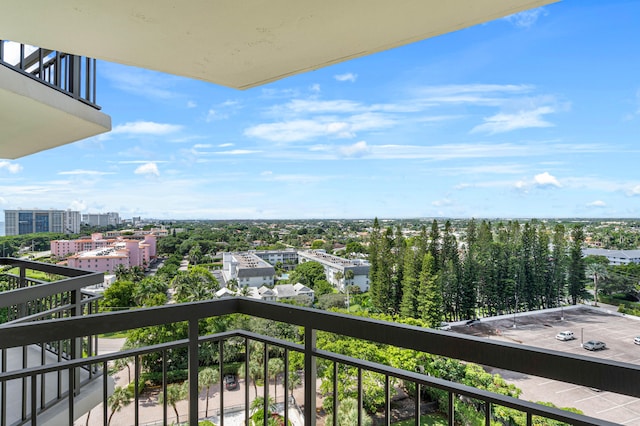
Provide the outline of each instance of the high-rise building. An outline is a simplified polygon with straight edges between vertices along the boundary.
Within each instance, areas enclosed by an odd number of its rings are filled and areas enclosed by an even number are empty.
[[[70,234],[80,232],[80,212],[68,210],[38,210],[40,209],[28,210],[19,209],[17,210],[5,210],[5,235],[21,235],[25,234],[49,232]]]
[[[82,214],[82,223],[90,226],[103,227],[112,226],[116,226],[120,224],[120,215],[116,212],[108,212],[106,213],[86,214]]]

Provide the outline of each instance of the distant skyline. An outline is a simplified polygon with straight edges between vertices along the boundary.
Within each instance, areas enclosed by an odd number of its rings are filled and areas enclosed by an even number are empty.
[[[639,137],[640,131],[640,57],[638,53],[640,1],[567,0],[410,45],[317,70],[246,91],[239,91],[180,77],[98,61],[98,103],[114,120],[111,133],[15,160],[0,160],[0,209],[72,209],[88,213],[118,211],[123,218],[138,217],[165,219],[251,219],[471,217],[481,218],[640,217]]]

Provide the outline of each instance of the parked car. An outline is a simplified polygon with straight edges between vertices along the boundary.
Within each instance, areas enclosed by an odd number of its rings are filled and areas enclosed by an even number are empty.
[[[605,349],[606,347],[605,343],[601,341],[596,341],[592,340],[583,344],[584,349],[592,351]]]
[[[466,324],[468,326],[472,326],[480,322],[480,319],[473,319],[466,321],[465,325]]]
[[[445,322],[441,322],[439,329],[443,331],[450,331],[452,328],[450,324]]]
[[[237,388],[238,387],[238,383],[237,378],[235,375],[231,374],[224,376],[224,380],[225,388],[228,390],[232,390]]]
[[[574,333],[571,331],[566,330],[559,333],[555,336],[555,338],[562,341],[566,341],[575,339]]]
[[[636,345],[640,345],[640,336],[638,336],[634,338],[634,342]]]

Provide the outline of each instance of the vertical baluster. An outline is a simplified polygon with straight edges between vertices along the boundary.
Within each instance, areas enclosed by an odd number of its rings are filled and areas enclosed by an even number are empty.
[[[316,417],[316,359],[314,354],[316,347],[316,330],[309,326],[305,326],[304,337],[305,341],[304,352],[305,356],[304,361],[305,369],[304,373],[305,399],[304,404],[305,402],[304,416],[305,420],[309,426],[315,426],[316,422],[315,415]]]

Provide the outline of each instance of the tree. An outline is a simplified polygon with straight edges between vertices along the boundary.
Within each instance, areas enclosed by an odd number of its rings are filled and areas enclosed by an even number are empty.
[[[284,363],[282,359],[278,358],[270,358],[268,362],[268,372],[269,376],[274,377],[274,400],[277,401],[277,397],[278,377],[280,373],[284,371]],[[268,379],[264,385],[268,385]]]
[[[289,281],[294,284],[298,282],[310,288],[315,290],[316,281],[326,280],[324,268],[319,262],[311,261],[307,261],[296,266],[296,268],[291,272]]]
[[[101,308],[104,310],[126,309],[135,306],[134,295],[135,284],[131,281],[116,281],[105,289],[103,297],[101,301]]]
[[[188,395],[188,381],[184,381],[182,384],[176,383],[168,385],[166,391],[166,398],[167,404],[171,406],[175,412],[177,424],[180,424],[179,413],[177,407],[177,403],[182,400],[186,399]],[[161,405],[164,401],[165,396],[162,392],[159,397],[159,402]]]
[[[585,271],[586,275],[593,278],[594,286],[594,303],[597,307],[598,297],[598,285],[599,281],[605,280],[608,276],[607,267],[601,263],[591,262],[586,267]]]
[[[415,254],[413,250],[410,249],[405,252],[405,261],[403,281],[403,294],[400,309],[400,314],[404,317],[417,317],[418,309],[418,299],[419,277],[415,270],[416,265]]]
[[[572,240],[571,244],[568,276],[569,294],[573,305],[577,304],[579,298],[584,291],[585,271],[584,261],[582,257],[582,244],[585,238],[582,226],[576,224],[571,232],[571,236]]]
[[[357,399],[351,398],[346,398],[339,402],[337,416],[339,426],[358,426],[358,403]],[[363,426],[372,426],[372,420],[363,409],[361,415],[362,421],[359,425]],[[328,415],[325,422],[325,426],[333,426],[333,415]]]
[[[434,260],[430,253],[427,253],[423,261],[423,267],[419,279],[419,294],[418,298],[419,310],[422,319],[426,321],[429,327],[435,328],[439,327],[442,321],[442,293],[438,283],[437,276],[433,274],[434,266]]]
[[[208,417],[209,395],[211,386],[212,386],[220,380],[219,370],[209,367],[207,367],[200,371],[198,375],[198,383],[200,390],[206,389],[205,417]]]
[[[107,401],[109,408],[111,412],[108,418],[107,424],[110,425],[113,415],[124,407],[129,405],[133,397],[131,390],[127,387],[123,387],[118,386],[114,390],[113,394],[109,397]]]
[[[264,409],[265,401],[264,397],[256,397],[251,403],[250,407],[251,411],[250,421],[250,425],[253,426],[263,425],[264,423],[265,414]],[[267,401],[267,410],[268,408],[267,417],[268,417],[267,424],[272,425],[280,426],[282,424],[272,417],[276,416],[280,417],[276,412],[276,406],[274,398],[269,397]]]

